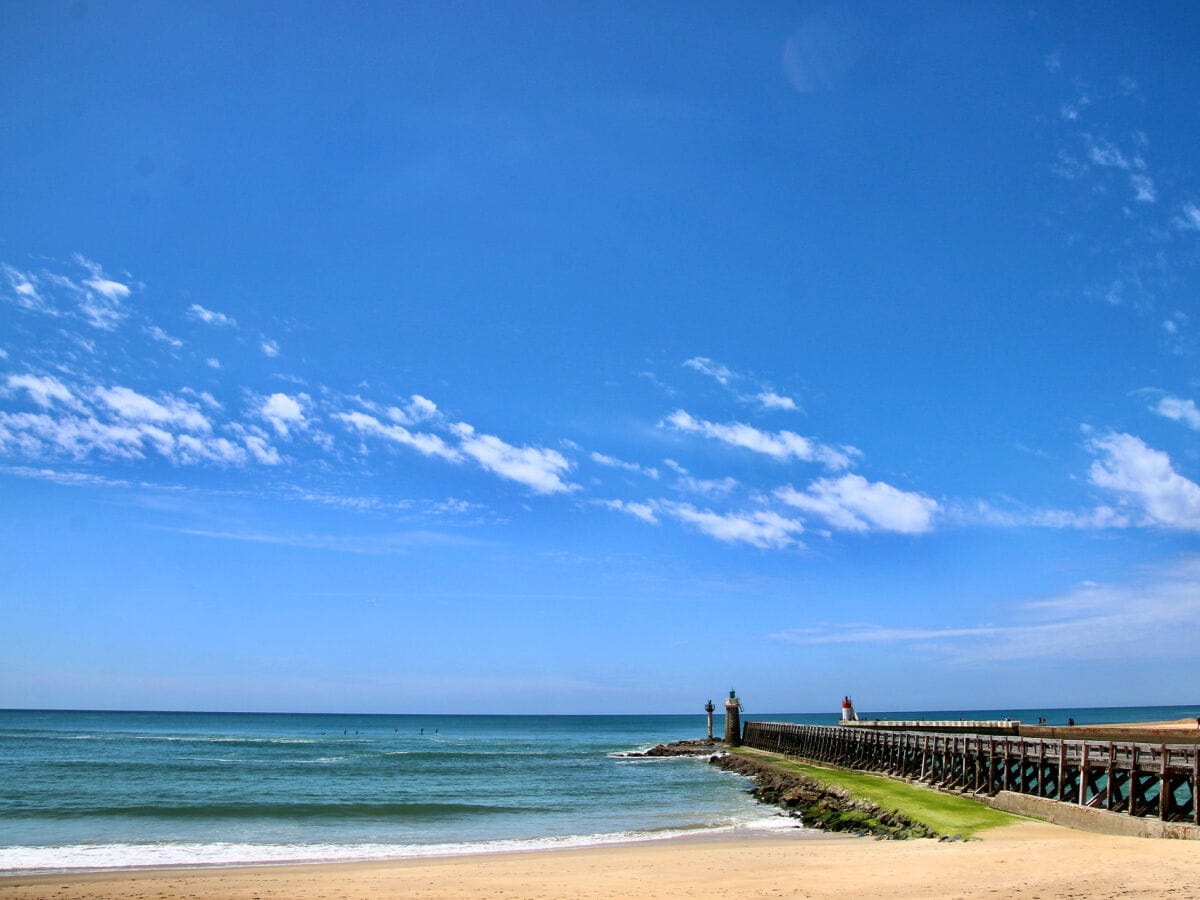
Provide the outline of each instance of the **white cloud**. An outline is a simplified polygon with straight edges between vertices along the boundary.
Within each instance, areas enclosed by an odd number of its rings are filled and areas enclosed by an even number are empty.
[[[1101,138],[1094,138],[1089,135],[1085,135],[1088,157],[1094,164],[1104,167],[1115,168],[1125,171],[1135,168],[1144,168],[1144,163],[1139,158],[1129,159],[1114,144]]]
[[[723,385],[727,384],[736,376],[729,368],[708,358],[702,357],[695,357],[685,361],[683,365],[696,371],[713,378]]]
[[[310,401],[307,395],[301,394],[294,398],[282,393],[274,393],[263,399],[257,414],[269,423],[274,429],[277,435],[284,437],[288,436],[292,428],[305,428],[306,422],[302,406]]]
[[[746,543],[761,549],[779,549],[799,544],[794,535],[804,532],[803,522],[795,519],[789,519],[771,511],[764,510],[740,513],[717,513],[710,510],[700,510],[689,504],[666,501],[660,501],[655,505],[658,511],[672,516],[709,536],[726,543]]]
[[[1180,422],[1194,430],[1200,430],[1200,409],[1192,399],[1183,399],[1171,396],[1164,396],[1151,408],[1152,412],[1169,419]]]
[[[938,517],[962,526],[1021,527],[1043,527],[1061,529],[1072,528],[1086,530],[1129,527],[1132,523],[1128,515],[1110,506],[1101,505],[1089,510],[1080,511],[1028,508],[1021,506],[996,507],[986,501],[978,500],[965,504],[959,503],[939,508]]]
[[[764,409],[793,411],[798,408],[796,403],[792,398],[778,394],[772,391],[763,391],[756,395],[757,401],[762,405]]]
[[[31,457],[39,457],[45,454],[66,454],[80,460],[93,452],[112,457],[125,458],[141,458],[143,454],[143,440],[145,436],[140,428],[134,425],[102,423],[93,417],[69,416],[59,419],[46,414],[12,413],[0,413],[0,447],[17,451]]]
[[[56,402],[75,408],[80,408],[79,402],[65,384],[52,377],[40,377],[32,375],[13,375],[8,377],[6,382],[8,391],[24,390],[33,402],[43,408],[48,408]]]
[[[1121,433],[1115,433],[1091,440],[1089,447],[1102,457],[1093,462],[1089,471],[1089,480],[1096,486],[1118,492],[1129,503],[1133,504],[1142,514],[1141,524],[1188,530],[1200,529],[1200,486],[1175,471],[1167,454],[1149,447],[1137,437]]]
[[[816,480],[802,493],[789,486],[776,490],[775,496],[787,504],[822,517],[834,528],[856,532],[885,531],[909,534],[930,532],[939,506],[935,500],[915,492],[905,492],[883,482],[870,482],[858,474],[847,474],[836,479],[828,478]]]
[[[385,425],[375,417],[358,411],[346,413],[336,413],[333,417],[359,432],[378,436],[399,444],[413,448],[425,456],[435,456],[453,462],[462,461],[462,455],[455,449],[447,445],[443,439],[435,434],[411,432],[401,425]]]
[[[434,402],[420,395],[413,394],[403,406],[390,406],[385,411],[388,418],[402,425],[415,425],[438,417],[438,408]]]
[[[153,451],[175,464],[215,463],[221,465],[243,465],[248,459],[246,451],[226,438],[200,434],[171,432],[167,427],[191,420],[188,412],[143,399],[134,399],[119,394],[108,397],[117,404],[112,408],[122,420],[115,422],[104,422],[91,415],[69,415],[56,418],[48,414],[0,413],[0,448],[35,458],[66,455],[79,460],[92,455],[131,460],[145,458],[147,451]]]
[[[77,263],[88,270],[92,277],[83,281],[82,289],[67,279],[62,279],[62,283],[71,287],[81,294],[79,302],[81,312],[92,326],[102,330],[111,331],[128,315],[122,302],[130,296],[132,290],[126,285],[108,278],[100,265],[79,254],[75,254],[74,258]]]
[[[1186,203],[1181,210],[1181,215],[1173,220],[1173,224],[1178,228],[1185,230],[1189,230],[1200,231],[1200,207],[1192,203]]]
[[[280,354],[280,346],[276,341],[264,339],[260,344],[261,351],[269,358],[277,358]]]
[[[460,422],[451,426],[451,430],[459,438],[461,451],[487,470],[502,477],[524,484],[540,494],[551,494],[575,490],[579,487],[564,481],[563,476],[571,469],[571,463],[559,452],[551,449],[513,446],[495,436],[477,433],[468,423]]]
[[[707,496],[724,495],[728,494],[738,487],[739,483],[736,479],[728,476],[720,479],[704,479],[695,477],[689,474],[681,474],[674,485],[677,490]]]
[[[253,434],[247,434],[241,437],[245,447],[257,462],[268,465],[278,465],[282,460],[277,450],[273,447],[261,436]]]
[[[186,314],[189,318],[206,324],[224,327],[234,327],[238,324],[234,318],[223,313],[211,310],[197,303],[194,303],[188,307]]]
[[[207,366],[215,370],[221,370],[221,365],[219,359],[212,357],[208,357],[205,361]]]
[[[742,423],[719,424],[695,418],[685,411],[677,410],[665,419],[664,423],[680,431],[701,434],[728,444],[764,454],[781,461],[792,459],[821,463],[831,470],[846,469],[851,463],[851,457],[859,452],[853,448],[836,448],[816,442],[787,430],[771,433],[765,432]]]
[[[120,418],[127,420],[178,426],[194,431],[211,432],[212,425],[195,404],[167,395],[159,402],[125,387],[118,386],[111,388],[97,388],[93,394]]]
[[[592,451],[590,455],[591,460],[602,466],[621,469],[646,476],[652,479],[659,479],[659,473],[656,468],[642,466],[636,463],[624,461],[598,452]]]
[[[184,343],[180,340],[171,336],[160,327],[156,325],[152,325],[145,329],[146,333],[151,336],[154,340],[168,345],[175,349],[180,349]]]
[[[598,502],[605,507],[617,511],[623,512],[649,524],[658,524],[658,520],[655,514],[653,507],[647,504],[617,500],[603,500]]]
[[[1135,193],[1135,199],[1140,202],[1154,203],[1157,199],[1157,192],[1153,182],[1148,176],[1137,174],[1133,174],[1130,179],[1131,185]]]
[[[1,264],[0,268],[3,272],[12,292],[12,298],[18,306],[29,311],[50,312],[36,285],[38,279],[31,273],[24,273],[6,264]]]

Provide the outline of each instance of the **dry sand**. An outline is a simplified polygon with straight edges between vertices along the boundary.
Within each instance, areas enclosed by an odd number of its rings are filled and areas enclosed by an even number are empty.
[[[0,879],[0,900],[23,898],[261,898],[454,898],[745,897],[1039,897],[1043,898],[1200,897],[1200,843],[1114,837],[1079,832],[1039,822],[1023,822],[984,833],[983,839],[959,844],[928,841],[891,842],[849,837],[806,839],[787,832],[752,838],[647,843],[568,850],[350,864],[137,872]]]

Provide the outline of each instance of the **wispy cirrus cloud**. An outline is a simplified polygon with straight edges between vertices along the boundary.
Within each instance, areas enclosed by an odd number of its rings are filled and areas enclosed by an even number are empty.
[[[5,296],[18,307],[24,310],[47,313],[52,311],[39,291],[37,275],[33,273],[21,271],[8,264],[0,264],[0,269],[3,273],[9,289],[5,292]]]
[[[668,416],[659,424],[684,433],[699,434],[726,444],[766,455],[780,461],[795,460],[820,463],[831,470],[845,469],[850,466],[852,457],[860,453],[855,447],[835,447],[821,443],[787,430],[767,432],[741,422],[717,423],[697,418],[680,408]]]
[[[589,458],[594,462],[605,467],[619,469],[642,475],[655,480],[659,478],[660,474],[657,468],[643,466],[637,463],[629,462],[601,453],[594,451],[589,454]]]
[[[145,326],[145,332],[156,341],[167,345],[175,349],[179,349],[183,347],[183,341],[172,336],[159,326],[155,325]]]
[[[729,390],[740,402],[756,406],[765,411],[796,411],[800,408],[793,398],[778,393],[770,387],[760,382],[756,386],[760,389],[756,392],[744,393],[734,390],[732,386],[735,382],[749,382],[753,384],[759,380],[735,371],[723,364],[706,357],[694,357],[684,361],[683,366],[710,377]]]
[[[170,529],[179,533],[212,539],[276,545],[366,555],[388,555],[403,554],[424,548],[443,546],[481,546],[486,542],[464,535],[422,530],[416,530],[375,535],[360,535],[305,533],[279,533],[243,531],[222,531],[198,529]]]
[[[237,327],[237,321],[231,316],[208,308],[198,303],[193,303],[186,310],[187,317],[195,321],[210,325],[221,327]]]
[[[617,499],[595,501],[600,505],[611,510],[623,512],[648,524],[659,525],[659,520],[656,515],[653,504],[626,501]]]
[[[1007,621],[937,625],[862,623],[826,623],[783,629],[768,635],[768,639],[802,645],[844,645],[855,646],[906,645],[926,658],[932,653],[968,665],[998,661],[1059,659],[1068,660],[1142,659],[1183,656],[1193,653],[1192,637],[1200,627],[1200,557],[1190,556],[1168,564],[1148,568],[1126,583],[1108,584],[1086,581],[1058,595],[1015,604],[1003,612]]]
[[[712,378],[722,385],[728,385],[735,377],[735,373],[726,366],[706,357],[694,357],[687,360],[682,365],[686,367]]]

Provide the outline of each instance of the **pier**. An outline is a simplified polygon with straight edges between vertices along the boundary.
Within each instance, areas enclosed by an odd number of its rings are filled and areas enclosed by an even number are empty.
[[[1197,788],[1200,783],[1200,746],[985,734],[937,733],[891,729],[807,725],[746,721],[742,741],[745,746],[852,769],[890,775],[945,790],[984,797],[1010,792],[1028,797],[1170,823],[1200,825],[1200,806],[1197,802]]]

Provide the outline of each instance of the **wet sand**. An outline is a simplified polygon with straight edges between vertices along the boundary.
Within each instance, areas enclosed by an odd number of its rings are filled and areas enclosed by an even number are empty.
[[[327,898],[440,898],[754,897],[791,896],[821,898],[904,897],[1040,897],[1049,898],[1200,897],[1200,855],[1194,842],[1112,837],[1074,831],[1045,823],[1025,821],[985,833],[979,841],[944,843],[928,840],[897,842],[848,837],[806,839],[787,831],[752,837],[654,842],[579,849],[430,859],[320,865],[133,872],[0,879],[0,900],[47,898],[100,900],[104,898]]]

